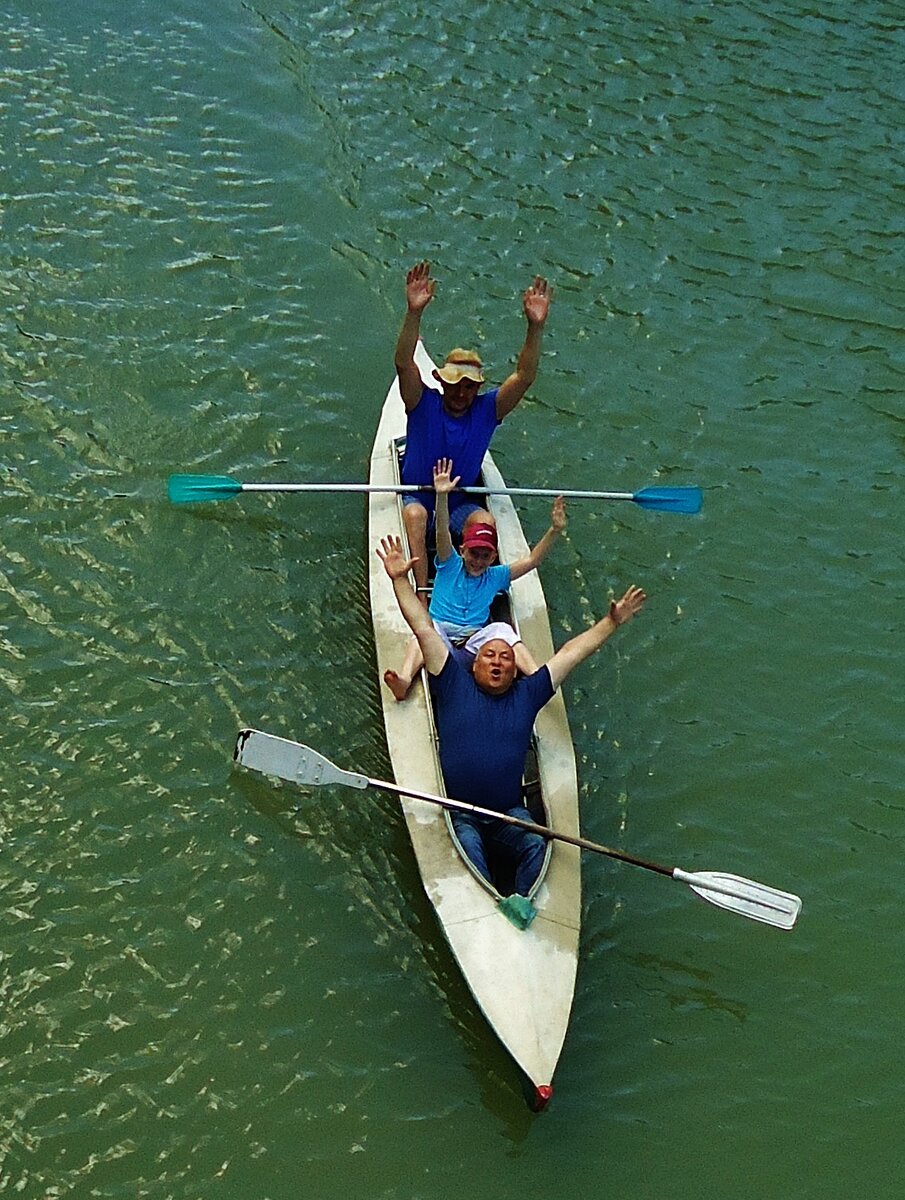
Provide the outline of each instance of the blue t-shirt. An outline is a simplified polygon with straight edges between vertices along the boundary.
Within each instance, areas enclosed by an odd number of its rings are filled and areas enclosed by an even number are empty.
[[[452,459],[454,474],[460,476],[460,486],[474,486],[478,479],[483,459],[499,421],[496,415],[497,388],[479,394],[467,411],[460,417],[450,416],[443,407],[441,392],[425,387],[418,405],[407,415],[407,440],[401,475],[402,482],[413,485],[433,484],[433,467],[440,458]],[[465,503],[473,503],[473,498],[454,492],[449,495],[450,511]],[[430,492],[418,493],[419,500],[429,511],[433,511],[434,495]]]
[[[522,804],[522,776],[535,718],[540,709],[552,698],[555,691],[546,665],[532,675],[516,679],[509,691],[500,696],[491,696],[478,687],[471,674],[460,666],[450,654],[440,674],[428,676],[439,737],[439,752],[447,793],[450,797],[496,811],[505,812]]]
[[[496,595],[509,589],[511,578],[510,566],[498,564],[490,566],[478,576],[469,575],[460,554],[454,550],[445,561],[435,560],[436,571],[429,611],[432,619],[465,628],[478,629],[489,623],[491,604]]]

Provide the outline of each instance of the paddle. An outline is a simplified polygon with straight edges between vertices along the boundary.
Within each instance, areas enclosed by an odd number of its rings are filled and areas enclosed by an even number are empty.
[[[459,801],[426,794],[341,769],[314,750],[296,742],[255,730],[244,729],[239,732],[233,758],[247,768],[300,785],[320,786],[338,784],[358,789],[372,787],[455,810],[491,817],[528,830],[548,839],[559,841],[665,875],[689,886],[695,893],[708,902],[752,919],[784,929],[792,929],[803,904],[799,897],[741,877],[721,872],[688,872],[676,867],[663,866],[582,838],[556,832],[546,827]]]
[[[375,485],[352,483],[244,483],[225,476],[174,474],[168,479],[168,498],[175,504],[229,499],[245,492],[340,492],[363,493],[407,493],[433,490],[432,485]],[[698,513],[702,506],[702,493],[699,487],[648,487],[636,492],[562,491],[551,489],[462,487],[455,490],[463,493],[481,495],[531,496],[572,499],[628,500],[648,509],[686,513]]]

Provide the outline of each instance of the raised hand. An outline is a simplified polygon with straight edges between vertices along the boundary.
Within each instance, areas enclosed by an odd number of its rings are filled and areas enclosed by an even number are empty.
[[[564,499],[561,495],[554,499],[551,510],[551,525],[558,533],[562,533],[566,529],[568,522]]]
[[[430,264],[426,261],[422,261],[408,271],[406,277],[406,301],[409,312],[420,314],[432,300],[436,287],[436,282],[430,276]]]
[[[523,307],[525,316],[529,324],[543,326],[547,318],[552,297],[552,289],[545,278],[537,276],[530,287],[526,290],[523,296]]]
[[[434,488],[437,495],[452,492],[458,484],[461,477],[451,478],[453,466],[452,459],[440,459],[433,468]]]
[[[393,580],[405,577],[418,559],[412,558],[406,560],[403,550],[401,538],[392,536],[381,538],[381,544],[376,550],[376,554],[381,560],[388,576]]]
[[[608,614],[617,627],[627,623],[642,607],[647,598],[643,590],[633,585],[631,585],[620,600],[611,602]]]

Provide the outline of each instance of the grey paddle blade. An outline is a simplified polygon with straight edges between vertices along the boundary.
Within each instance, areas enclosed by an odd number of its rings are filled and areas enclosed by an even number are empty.
[[[686,872],[676,868],[673,872],[674,878],[689,885],[697,894],[710,903],[756,920],[779,928],[792,929],[802,908],[802,901],[798,896],[772,888],[758,882],[731,874],[719,872]]]
[[[342,770],[320,754],[301,744],[257,730],[245,729],[239,732],[234,753],[235,761],[248,768],[302,786],[318,786],[336,784],[363,789],[368,787],[369,781],[366,776]]]

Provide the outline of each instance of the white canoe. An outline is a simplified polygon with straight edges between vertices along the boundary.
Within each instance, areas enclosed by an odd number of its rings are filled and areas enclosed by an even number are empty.
[[[580,850],[561,842],[550,842],[545,870],[532,897],[537,913],[527,929],[520,929],[500,911],[500,894],[470,868],[454,841],[446,810],[424,801],[405,799],[402,803],[421,878],[454,955],[476,1001],[493,1030],[533,1086],[535,1108],[546,1103],[567,1030],[575,987],[580,924]],[[381,537],[393,534],[405,539],[399,493],[372,493],[369,498],[369,565],[371,606],[381,695],[388,747],[396,784],[429,794],[445,795],[430,702],[423,680],[416,681],[404,703],[396,701],[382,680],[384,670],[400,665],[409,635],[390,582],[373,550]],[[537,717],[535,750],[547,824],[560,833],[580,834],[574,753],[563,699],[558,692]],[[553,652],[547,608],[537,571],[511,585],[512,615],[523,640],[537,662],[544,663]],[[385,400],[370,463],[371,485],[397,485],[399,480],[396,440],[405,435],[405,412],[396,382]],[[501,561],[511,561],[529,552],[514,505],[508,495],[487,498],[497,523]],[[505,487],[489,453],[483,467],[486,486]],[[420,341],[416,360],[423,378],[430,382],[433,363]]]

